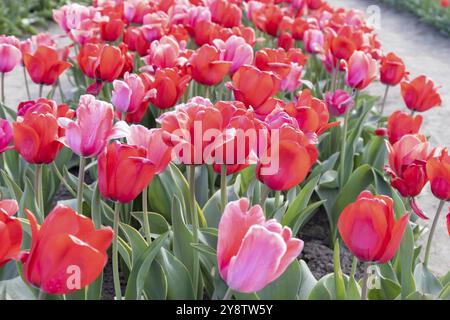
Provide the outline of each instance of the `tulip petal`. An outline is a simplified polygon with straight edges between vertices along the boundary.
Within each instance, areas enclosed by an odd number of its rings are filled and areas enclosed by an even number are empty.
[[[226,281],[230,288],[237,291],[246,293],[259,291],[272,281],[279,267],[282,258],[286,252],[287,248],[285,243],[280,234],[271,232],[262,226],[257,225],[253,225],[248,231],[242,242],[241,246],[237,255],[232,258],[228,270],[228,274]]]
[[[410,213],[408,212],[400,218],[396,223],[392,230],[391,238],[387,246],[384,251],[383,255],[376,262],[383,264],[387,262],[392,259],[396,252],[399,246],[406,228],[409,221]]]

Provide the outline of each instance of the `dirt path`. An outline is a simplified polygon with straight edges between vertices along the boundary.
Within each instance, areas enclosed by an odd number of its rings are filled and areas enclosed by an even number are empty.
[[[439,90],[442,97],[443,104],[441,108],[436,108],[424,113],[423,132],[428,135],[433,146],[439,145],[450,148],[450,39],[442,36],[434,29],[418,21],[416,17],[411,14],[399,11],[380,4],[376,1],[356,0],[327,0],[332,6],[358,9],[366,12],[369,5],[379,5],[381,14],[380,29],[378,30],[379,38],[383,46],[383,50],[387,52],[392,51],[399,55],[404,60],[412,78],[424,73],[435,81],[436,85],[443,87]],[[445,208],[438,225],[431,254],[430,266],[436,272],[442,275],[450,270],[450,238],[446,229],[445,216],[448,208]],[[433,218],[438,202],[427,188],[419,198],[418,202],[428,215]],[[386,109],[391,112],[397,109],[405,108],[400,95],[399,86],[390,91]],[[368,89],[371,93],[381,96],[384,90],[383,86],[376,84]],[[432,222],[423,224],[428,225]]]

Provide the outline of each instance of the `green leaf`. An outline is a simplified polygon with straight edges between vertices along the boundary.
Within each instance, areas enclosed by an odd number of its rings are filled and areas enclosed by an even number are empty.
[[[156,257],[158,253],[161,249],[166,239],[167,239],[170,234],[166,233],[155,239],[147,249],[142,252],[131,270],[127,285],[125,296],[127,300],[135,300],[139,299],[144,285],[146,276],[150,269],[151,264]]]
[[[167,279],[168,286],[167,299],[174,300],[191,300],[195,299],[194,291],[193,287],[192,280],[186,267],[173,255],[169,251],[164,248],[162,248],[160,253],[157,258],[158,263],[160,263],[165,272]]]
[[[286,270],[279,278],[268,285],[262,290],[257,293],[260,298],[264,300],[296,300],[298,291],[300,287],[301,277],[300,273],[301,271],[300,264],[298,260],[294,260],[289,266]]]
[[[157,213],[151,212],[147,212],[148,217],[151,231],[152,234],[157,234],[159,235],[167,232],[170,230],[170,226],[166,219],[161,215]],[[143,225],[143,212],[136,212],[136,211],[131,213],[133,217],[134,217],[138,220],[142,227]]]
[[[297,234],[302,228],[312,217],[318,210],[319,207],[323,205],[326,201],[322,200],[311,204],[303,210],[302,211],[298,216],[293,227],[292,226],[293,234]]]
[[[281,222],[284,225],[289,226],[293,226],[297,217],[298,217],[307,206],[313,193],[316,186],[319,180],[320,176],[316,176],[316,177],[312,179],[303,187],[294,200],[289,206]]]
[[[336,299],[339,300],[345,300],[346,298],[346,289],[343,277],[343,275],[340,262],[340,250],[339,241],[336,241],[335,244],[333,253],[334,269],[334,275],[336,294]]]
[[[167,277],[161,265],[157,261],[153,261],[150,267],[144,286],[144,291],[147,298],[153,300],[165,300],[167,297],[168,288]]]
[[[414,277],[416,284],[416,290],[424,294],[430,294],[436,296],[440,293],[443,287],[438,278],[432,274],[428,268],[422,263],[418,263],[414,271]]]
[[[124,223],[120,223],[120,227],[124,233],[127,238],[128,242],[131,246],[132,260],[132,266],[134,269],[139,258],[142,254],[147,248],[147,243],[146,241],[138,231],[134,228]]]
[[[311,272],[306,263],[304,260],[300,260],[300,285],[298,293],[298,296],[300,300],[307,300],[312,290],[316,285],[317,281]]]
[[[219,190],[208,200],[203,208],[203,213],[205,217],[208,226],[217,228],[222,215],[221,204],[221,197],[220,190]],[[238,196],[235,192],[233,186],[227,186],[228,198],[228,202],[238,200]]]

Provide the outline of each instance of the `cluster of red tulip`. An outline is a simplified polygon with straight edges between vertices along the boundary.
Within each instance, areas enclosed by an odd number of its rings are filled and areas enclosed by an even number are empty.
[[[423,116],[414,114],[441,105],[441,99],[433,82],[424,75],[409,81],[404,62],[393,53],[384,53],[373,29],[358,11],[332,8],[323,0],[258,1],[224,0],[94,0],[92,6],[69,4],[54,11],[54,19],[73,44],[59,49],[57,37],[42,33],[24,41],[4,36],[0,37],[0,72],[3,78],[19,64],[23,65],[28,98],[18,106],[15,120],[0,119],[0,154],[17,152],[28,164],[34,165],[36,218],[27,208],[23,208],[31,230],[31,245],[29,251],[22,250],[22,221],[13,216],[19,210],[17,194],[10,190],[17,200],[1,200],[0,205],[0,267],[13,259],[22,262],[24,280],[48,294],[67,294],[83,289],[98,278],[107,262],[109,246],[112,242],[112,262],[116,299],[122,299],[119,268],[129,261],[130,284],[138,272],[153,272],[149,260],[144,271],[138,253],[127,254],[143,245],[148,255],[171,257],[188,269],[194,298],[201,298],[208,285],[202,270],[210,267],[200,257],[207,226],[218,229],[216,253],[218,272],[230,289],[219,298],[260,291],[280,277],[302,252],[303,242],[295,237],[298,228],[285,222],[286,209],[298,204],[297,191],[299,185],[328,170],[336,172],[337,193],[343,191],[355,168],[346,169],[356,150],[349,142],[358,130],[355,125],[365,104],[360,93],[378,78],[387,87],[380,111],[371,110],[377,118],[376,138],[388,137],[389,165],[386,170],[393,188],[410,201],[412,210],[421,218],[428,219],[414,201],[429,180],[434,195],[442,201],[433,223],[425,256],[426,265],[436,222],[445,202],[450,200],[450,158],[444,148],[430,148],[424,135],[419,134]],[[373,195],[370,191],[358,190],[346,204],[335,222],[343,242],[361,262],[387,263],[394,258],[409,222],[410,214],[403,211],[395,219],[393,199],[387,195]],[[42,185],[43,172],[55,171],[61,183],[75,195],[74,210],[61,204],[46,214],[46,185]],[[389,88],[399,85],[405,104],[412,114],[397,110],[388,117],[386,130],[383,112]],[[79,159],[78,179],[68,172],[60,173],[56,161],[64,149],[71,150]],[[151,232],[155,216],[173,223],[173,244],[163,248],[164,234]],[[68,69],[72,71],[76,92],[72,104],[65,100],[60,76]],[[149,201],[157,198],[173,212],[170,217],[148,212]],[[96,179],[94,187],[104,199],[98,200],[101,213],[94,217],[95,190],[84,182],[86,172]],[[184,223],[192,225],[179,231],[174,214],[176,201],[181,201]],[[77,266],[82,274],[79,286],[68,286],[70,266]],[[177,163],[180,172],[186,169],[187,180],[163,180],[175,176],[173,163]],[[329,157],[327,142],[338,155],[326,170],[320,167]],[[32,100],[27,77],[40,86],[39,98]],[[205,219],[206,208],[219,207],[219,217]],[[230,191],[229,182],[247,188],[253,192]],[[186,252],[178,242],[185,233],[190,235]],[[139,283],[137,297],[153,296]],[[204,187],[211,198],[206,204],[198,198]],[[167,188],[177,188],[185,199],[178,199],[176,194],[164,193]],[[54,102],[54,92],[60,87],[62,104]],[[44,86],[52,86],[47,98],[42,97]],[[220,180],[218,196],[214,196],[216,177]],[[130,236],[123,220],[138,236]],[[4,161],[6,174],[13,172]],[[205,168],[206,180],[198,178]],[[132,296],[132,290],[127,287],[126,297]],[[194,184],[204,180],[209,186]],[[363,283],[362,297],[367,286]]]

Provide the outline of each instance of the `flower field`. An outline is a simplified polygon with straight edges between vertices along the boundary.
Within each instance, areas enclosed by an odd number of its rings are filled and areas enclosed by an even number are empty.
[[[323,0],[252,1],[232,0],[98,0],[64,4],[49,2],[47,8],[60,30],[58,34],[42,33],[19,39],[8,29],[0,38],[0,300],[401,300],[450,300],[450,265],[444,275],[435,273],[429,265],[435,232],[444,215],[450,237],[450,159],[446,145],[432,145],[422,131],[428,110],[445,105],[439,92],[443,83],[435,83],[426,74],[411,74],[400,55],[384,51],[375,29],[361,11],[333,7]],[[333,253],[333,271],[320,278],[303,257],[305,226],[315,222],[317,217],[324,217],[327,242]],[[15,94],[5,88],[12,71],[23,70],[23,94],[28,98],[17,106],[8,103]],[[436,212],[425,212],[416,200],[429,185],[434,199]],[[400,93],[403,103],[390,115],[385,109],[388,96]],[[374,97],[366,90],[376,83],[384,85],[384,96]],[[343,255],[351,255],[351,269],[342,265]],[[38,96],[29,88],[39,86]]]

